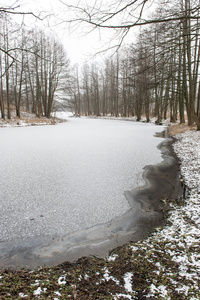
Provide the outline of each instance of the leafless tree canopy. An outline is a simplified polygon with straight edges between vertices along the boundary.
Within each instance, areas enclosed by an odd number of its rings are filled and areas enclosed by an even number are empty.
[[[77,13],[77,17],[71,22],[87,22],[94,28],[104,28],[120,30],[123,37],[126,32],[137,25],[149,25],[141,28],[136,42],[123,50],[111,59],[106,61],[104,68],[90,67],[85,67],[83,73],[83,82],[74,86],[74,108],[77,114],[91,114],[100,115],[104,114],[130,116],[136,115],[138,121],[145,115],[148,122],[151,115],[157,117],[157,123],[161,123],[163,118],[170,117],[171,122],[176,122],[178,118],[183,124],[186,115],[190,126],[195,122],[200,131],[200,28],[199,23],[200,10],[199,1],[191,0],[161,1],[150,18],[143,18],[143,10],[155,1],[136,1],[113,1],[112,5],[106,8],[96,0],[93,7],[69,6]]]
[[[33,29],[29,31],[24,24],[16,24],[5,9],[1,11],[0,25],[0,113],[2,118],[11,118],[11,106],[16,112],[16,116],[20,118],[21,110],[34,113],[38,117],[44,116],[49,118],[55,106],[57,100],[59,100],[61,95],[67,94],[67,88],[69,80],[69,60],[62,45],[53,37],[44,33],[42,30]]]
[[[154,23],[162,23],[171,21],[184,20],[186,12],[184,8],[181,10],[170,10],[160,17],[158,14],[149,16],[148,12],[152,7],[156,7],[155,0],[136,0],[132,1],[128,0],[120,1],[114,1],[109,2],[103,1],[94,1],[94,5],[91,6],[82,4],[79,0],[78,3],[80,5],[70,5],[64,0],[60,1],[66,6],[74,13],[74,17],[68,22],[85,22],[92,25],[97,28],[122,29],[129,29],[137,26],[146,25]],[[197,13],[200,6],[199,1],[194,1],[193,5],[187,8],[187,14],[190,19],[197,19],[198,17]],[[165,0],[165,1],[160,0],[159,5],[163,7],[169,4],[170,1]],[[173,6],[176,7],[176,3],[178,4],[179,1],[173,1]]]

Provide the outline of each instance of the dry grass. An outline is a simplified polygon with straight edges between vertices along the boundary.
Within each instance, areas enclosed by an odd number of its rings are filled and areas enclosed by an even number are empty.
[[[22,121],[27,124],[33,125],[33,124],[37,125],[38,124],[46,124],[55,125],[58,121],[57,119],[53,118],[38,118],[34,117],[36,118],[27,119],[23,119]]]
[[[6,119],[8,118],[4,119],[6,120],[0,119],[0,125],[1,127],[12,126],[24,126],[45,125],[54,125],[58,123],[63,122],[63,120],[53,117],[48,118],[44,117],[39,118],[34,115],[35,114],[25,112],[23,111],[22,110],[20,119],[15,115],[15,111],[11,110],[11,119]]]
[[[188,124],[186,123],[182,124],[175,124],[168,127],[168,132],[169,136],[174,136],[174,135],[182,133],[186,131],[196,130],[196,125],[190,126],[186,125]]]

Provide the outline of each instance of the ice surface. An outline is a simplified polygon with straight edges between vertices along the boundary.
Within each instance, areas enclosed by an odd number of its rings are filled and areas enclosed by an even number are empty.
[[[156,146],[163,140],[153,136],[155,132],[162,131],[165,127],[147,124],[123,121],[76,118],[71,118],[68,122],[53,126],[41,126],[18,128],[0,128],[0,137],[0,236],[1,241],[16,238],[43,235],[63,235],[98,224],[107,222],[114,218],[123,214],[129,209],[129,205],[124,195],[124,191],[130,190],[143,184],[142,175],[144,166],[161,162],[161,154]]]

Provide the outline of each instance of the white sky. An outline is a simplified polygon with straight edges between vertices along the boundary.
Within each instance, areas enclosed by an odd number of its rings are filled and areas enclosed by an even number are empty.
[[[109,46],[117,45],[118,41],[114,41],[112,34],[114,33],[106,29],[100,31],[96,30],[88,33],[91,29],[89,29],[87,25],[82,25],[74,29],[72,25],[69,31],[69,24],[65,22],[60,22],[60,20],[70,19],[67,8],[58,0],[0,0],[0,6],[5,7],[11,5],[15,6],[20,5],[19,11],[29,11],[33,12],[37,15],[41,13],[43,15],[50,15],[45,20],[41,22],[30,16],[25,16],[25,23],[32,27],[38,26],[46,30],[50,30],[58,39],[64,46],[68,55],[68,56],[73,64],[76,63],[81,64],[86,61],[90,61],[89,59],[93,58],[96,53],[105,49],[109,48]],[[62,0],[68,3],[75,5],[79,0]],[[83,0],[84,3],[89,3],[89,5],[93,5],[96,2],[93,0]],[[16,21],[21,22],[22,18],[21,16],[15,17]],[[129,38],[134,39],[134,32],[132,32],[131,35],[129,33]],[[98,62],[105,53],[104,53],[97,56]],[[106,0],[107,3],[114,1],[112,0]],[[115,50],[112,50],[111,53],[113,54]],[[46,26],[51,25],[48,27]]]

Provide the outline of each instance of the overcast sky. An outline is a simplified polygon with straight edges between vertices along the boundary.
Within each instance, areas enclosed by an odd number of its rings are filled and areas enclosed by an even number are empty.
[[[20,5],[19,11],[33,12],[37,15],[41,14],[41,16],[48,16],[43,22],[39,21],[35,18],[28,16],[25,17],[25,23],[31,27],[37,26],[53,33],[64,46],[72,63],[77,63],[81,64],[85,61],[89,61],[89,58],[94,57],[95,53],[107,48],[110,46],[117,45],[118,41],[114,41],[112,38],[114,33],[105,29],[101,31],[96,30],[88,33],[90,30],[87,25],[82,24],[78,27],[71,26],[69,30],[69,24],[63,21],[71,18],[70,17],[68,10],[59,0],[0,0],[0,5],[6,7],[10,5],[14,6]],[[88,5],[94,4],[95,0],[83,0],[83,2],[88,3]],[[76,0],[65,0],[74,5],[80,1]],[[15,15],[15,19],[17,22],[21,22],[22,18],[21,16],[17,17]],[[134,38],[134,32],[129,37],[132,41]],[[97,59],[100,60],[100,57],[106,54],[98,55]],[[106,0],[106,3],[112,2],[114,0]],[[110,53],[114,53],[113,49]]]

